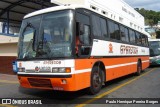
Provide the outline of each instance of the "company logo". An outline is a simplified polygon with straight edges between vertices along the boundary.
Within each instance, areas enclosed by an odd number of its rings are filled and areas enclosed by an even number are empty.
[[[2,104],[11,104],[11,99],[2,99]]]
[[[35,68],[35,72],[39,72],[40,68],[36,66]]]
[[[38,72],[36,73],[41,72],[51,72],[51,67],[47,66],[40,67],[36,66],[35,68],[35,72]]]
[[[109,45],[109,53],[113,53],[113,47],[111,43]]]
[[[125,45],[121,45],[120,48],[120,53],[123,54],[132,54],[133,56],[133,54],[137,55],[138,53],[138,47],[130,46]]]

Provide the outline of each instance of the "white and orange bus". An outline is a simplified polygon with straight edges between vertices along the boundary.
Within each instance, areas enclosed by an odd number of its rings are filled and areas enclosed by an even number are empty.
[[[107,81],[133,73],[137,73],[139,75],[142,69],[143,70],[149,66],[149,55],[148,40],[147,36],[143,32],[143,27],[137,23],[137,18],[136,14],[140,15],[131,8],[130,13],[126,13],[127,7],[121,9],[126,15],[124,16],[120,13],[115,12],[110,10],[107,11],[108,8],[101,8],[101,6],[95,5],[94,0],[88,0],[93,2],[93,4],[88,2],[88,6],[83,5],[70,5],[53,7],[37,11],[29,14],[25,16],[21,26],[19,42],[19,49],[17,63],[18,71],[17,75],[21,86],[27,88],[49,89],[54,90],[75,91],[87,88],[91,94],[95,94],[99,92],[103,84]],[[131,18],[126,18],[129,17],[135,17],[135,20]],[[127,20],[125,23],[125,19]]]

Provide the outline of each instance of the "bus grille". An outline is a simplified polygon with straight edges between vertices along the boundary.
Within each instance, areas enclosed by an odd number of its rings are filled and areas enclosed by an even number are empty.
[[[48,88],[52,88],[52,85],[50,79],[44,79],[32,78],[28,78],[28,80],[31,86],[36,87]]]

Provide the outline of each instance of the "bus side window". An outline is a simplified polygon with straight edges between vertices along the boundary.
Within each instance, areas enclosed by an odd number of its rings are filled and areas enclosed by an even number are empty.
[[[130,29],[129,31],[130,41],[131,43],[135,43],[135,32],[134,31]]]
[[[146,46],[149,46],[148,38],[149,37],[145,36]]]
[[[93,31],[93,35],[96,37],[102,37],[101,32],[100,18],[97,16],[96,15],[92,15],[92,19]]]
[[[128,31],[129,30],[125,27],[121,25],[120,28],[121,40],[124,41],[129,42]]]
[[[109,32],[110,38],[115,39],[114,30],[114,22],[110,20],[108,20],[108,21]]]
[[[76,50],[76,55],[79,56],[86,56],[90,54],[91,47],[90,46],[91,41],[90,34],[90,18],[89,16],[82,13],[76,13],[76,39],[75,37],[76,41],[76,48],[75,46]]]
[[[107,29],[107,23],[105,19],[101,18],[100,17],[101,30],[102,35],[101,33],[101,35],[106,38],[108,38]]]
[[[146,44],[145,35],[141,34],[142,40],[142,45],[145,46],[146,46]]]
[[[140,33],[136,32],[136,43],[140,45],[141,43],[141,37]]]
[[[114,36],[115,34],[115,39],[120,40],[120,31],[119,24],[115,23],[114,28],[115,26]]]
[[[89,45],[90,43],[90,29],[89,25],[84,25],[83,28],[84,26],[83,30],[84,30],[83,34],[81,34],[79,35],[79,39],[81,43],[81,44],[85,45]]]
[[[114,21],[108,20],[109,34],[110,32],[110,38],[118,40],[120,40],[120,31],[119,24],[112,22]]]

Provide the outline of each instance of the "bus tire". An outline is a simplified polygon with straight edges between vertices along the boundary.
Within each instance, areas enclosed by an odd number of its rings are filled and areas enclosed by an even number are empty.
[[[91,74],[91,84],[89,88],[88,89],[89,94],[93,95],[96,94],[101,90],[103,81],[102,75],[102,71],[103,72],[101,68],[97,66],[93,67]]]
[[[142,65],[140,61],[138,61],[137,64],[137,70],[136,75],[139,76],[141,74],[142,70]]]

